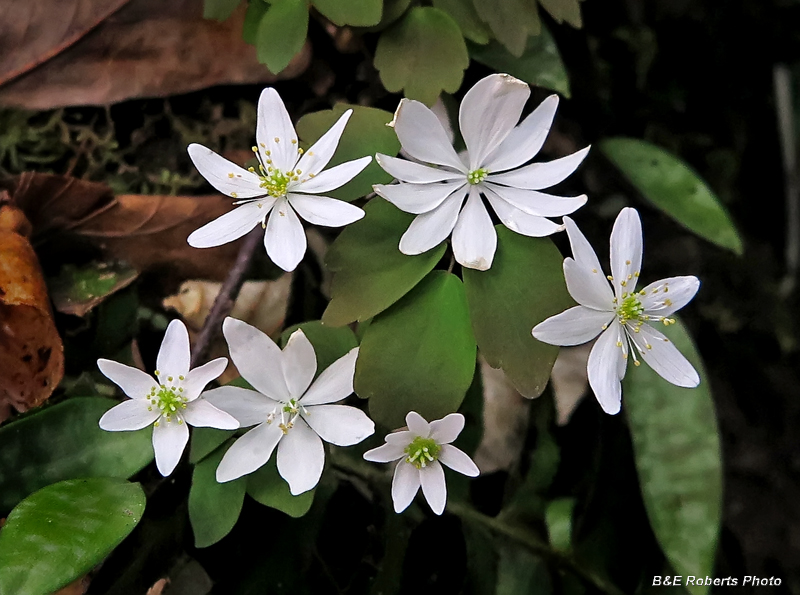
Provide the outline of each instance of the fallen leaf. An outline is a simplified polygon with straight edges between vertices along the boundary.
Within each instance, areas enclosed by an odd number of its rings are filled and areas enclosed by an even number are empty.
[[[51,279],[49,283],[51,299],[56,310],[63,313],[79,316],[84,316],[92,309],[112,294],[128,286],[140,275],[136,270],[125,264],[100,262],[79,267],[69,263],[62,268],[57,278]]]
[[[165,587],[169,584],[169,580],[165,578],[160,579],[149,588],[146,595],[162,595]]]
[[[561,426],[566,425],[575,409],[588,391],[587,365],[589,354],[593,343],[572,347],[561,347],[552,371],[551,377],[557,413],[557,425]]]
[[[292,60],[288,67],[276,76],[258,62],[255,48],[241,39],[246,7],[244,3],[224,22],[203,19],[203,0],[137,0],[108,2],[69,0],[66,14],[63,0],[13,0],[8,8],[0,9],[0,53],[6,61],[9,50],[21,66],[7,66],[10,75],[16,72],[17,76],[5,84],[0,70],[0,104],[43,110],[76,105],[105,105],[134,98],[161,97],[189,92],[217,85],[268,83],[299,76],[310,64],[311,49],[308,43]],[[58,22],[70,23],[71,14],[77,31],[70,37],[70,27],[57,27]],[[2,39],[6,33],[23,45],[19,49]],[[48,36],[39,44],[30,40],[39,36],[37,30]],[[84,30],[94,19],[103,21],[90,31]],[[53,42],[54,38],[75,39],[73,44]],[[37,46],[37,51],[25,49],[25,43]],[[16,32],[23,25],[33,33]]]

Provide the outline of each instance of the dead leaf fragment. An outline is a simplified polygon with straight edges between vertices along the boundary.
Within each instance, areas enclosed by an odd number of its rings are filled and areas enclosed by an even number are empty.
[[[552,371],[551,377],[557,413],[557,424],[561,426],[566,425],[575,409],[588,391],[587,362],[593,343],[572,347],[561,347]]]
[[[146,595],[162,595],[165,588],[169,583],[169,580],[165,578],[160,579],[149,588]]]
[[[85,316],[91,310],[111,295],[133,283],[139,275],[138,271],[125,264],[100,262],[90,264],[80,267],[70,264],[65,265],[58,276],[49,282],[51,298],[55,309],[63,313],[79,316]]]

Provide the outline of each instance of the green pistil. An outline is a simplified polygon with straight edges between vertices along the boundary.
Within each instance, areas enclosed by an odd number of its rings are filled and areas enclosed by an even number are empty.
[[[484,181],[490,172],[486,168],[481,168],[476,170],[470,171],[467,176],[468,184],[474,185],[478,184]]]
[[[291,178],[279,170],[269,168],[268,175],[263,175],[259,176],[261,180],[260,187],[265,188],[270,196],[275,197],[280,197],[285,195],[289,182],[292,181]]]
[[[630,321],[638,321],[643,320],[644,308],[637,294],[631,294],[624,298],[621,304],[617,308],[617,313],[620,323],[624,324]]]
[[[406,462],[413,464],[416,468],[420,469],[437,460],[442,447],[436,443],[433,439],[428,438],[416,437],[404,450],[407,455]]]
[[[187,408],[187,401],[186,397],[182,395],[183,388],[161,385],[151,389],[150,395],[148,395],[151,405],[150,409],[154,406],[158,407],[162,415],[166,417],[166,421],[170,422],[172,418],[178,411]]]

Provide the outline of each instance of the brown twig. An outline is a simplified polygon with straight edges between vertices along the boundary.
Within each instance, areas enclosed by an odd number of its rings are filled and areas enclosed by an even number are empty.
[[[211,343],[219,331],[223,320],[230,314],[250,266],[252,258],[257,248],[262,242],[264,235],[263,229],[259,226],[248,234],[245,238],[238,253],[234,264],[227,276],[196,340],[191,360],[191,367],[194,368],[204,361]]]

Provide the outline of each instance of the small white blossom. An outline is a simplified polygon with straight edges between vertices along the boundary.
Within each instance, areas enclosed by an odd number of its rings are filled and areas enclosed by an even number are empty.
[[[157,357],[156,379],[138,369],[114,361],[103,359],[98,360],[98,367],[103,374],[120,387],[130,399],[110,409],[99,420],[100,428],[109,431],[132,431],[142,429],[150,425],[154,426],[152,441],[158,470],[164,476],[170,475],[180,460],[189,436],[188,425],[232,430],[239,427],[238,422],[231,416],[215,407],[199,395],[209,382],[220,376],[227,366],[227,358],[219,358],[190,371],[190,347],[188,333],[184,324],[178,320],[173,320],[168,326]]]
[[[358,348],[353,349],[328,367],[312,382],[317,369],[315,350],[301,329],[292,334],[283,351],[266,335],[254,327],[233,318],[227,318],[223,325],[223,332],[228,343],[232,360],[241,374],[256,390],[227,386],[204,393],[205,398],[237,419],[242,427],[255,426],[232,445],[222,459],[216,473],[218,482],[226,482],[253,472],[265,464],[277,446],[277,465],[279,473],[287,482],[294,496],[316,487],[325,463],[323,440],[334,445],[347,446],[359,443],[374,432],[374,424],[359,408],[332,404],[345,398],[353,392],[353,380]]]
[[[471,477],[479,476],[479,469],[468,455],[451,444],[463,430],[465,421],[463,415],[455,413],[429,423],[419,414],[412,411],[406,417],[407,429],[389,434],[385,437],[386,444],[365,453],[363,458],[369,461],[383,463],[398,461],[394,473],[392,485],[392,495],[395,511],[399,513],[409,506],[421,486],[424,496],[435,514],[440,515],[445,510],[447,491],[442,464],[458,472]]]
[[[546,218],[572,213],[586,202],[586,196],[560,197],[540,192],[566,179],[582,162],[589,148],[550,162],[525,165],[539,152],[551,127],[558,103],[558,96],[550,96],[517,126],[530,91],[527,84],[507,74],[495,74],[484,78],[467,92],[460,106],[459,124],[467,151],[458,155],[452,145],[452,138],[435,113],[420,102],[403,99],[395,114],[393,125],[409,161],[379,154],[375,157],[381,167],[398,180],[398,184],[374,186],[375,192],[402,210],[417,215],[401,239],[399,247],[404,254],[414,255],[430,250],[452,235],[452,245],[455,258],[462,266],[482,270],[490,269],[496,249],[497,236],[488,211],[481,197],[486,199],[502,223],[516,233],[536,237],[547,236],[564,228]]]
[[[699,385],[699,376],[694,368],[669,340],[649,323],[672,324],[676,321],[668,317],[687,304],[699,289],[699,280],[693,276],[672,277],[654,282],[637,292],[636,287],[640,275],[643,243],[641,222],[636,209],[624,208],[618,216],[613,227],[610,242],[611,275],[606,279],[593,248],[570,218],[564,218],[573,256],[564,260],[564,273],[569,292],[579,305],[539,323],[532,331],[534,337],[546,343],[563,346],[583,344],[601,335],[592,348],[588,362],[588,380],[605,413],[614,414],[619,413],[621,400],[621,381],[625,374],[629,356],[638,367],[638,355],[666,380],[678,386],[690,388]]]
[[[218,246],[242,237],[260,223],[265,230],[265,248],[272,261],[288,272],[294,270],[306,252],[306,236],[298,216],[312,224],[333,227],[344,226],[362,218],[365,214],[360,208],[343,201],[316,195],[339,188],[360,173],[372,161],[370,156],[347,162],[323,171],[333,156],[352,110],[346,111],[332,127],[305,153],[299,148],[297,135],[282,100],[274,89],[268,87],[260,95],[256,136],[257,145],[252,148],[259,162],[258,168],[243,169],[201,145],[193,144],[188,147],[189,156],[202,176],[219,191],[238,200],[236,208],[192,233],[188,239],[189,245],[199,248]]]

